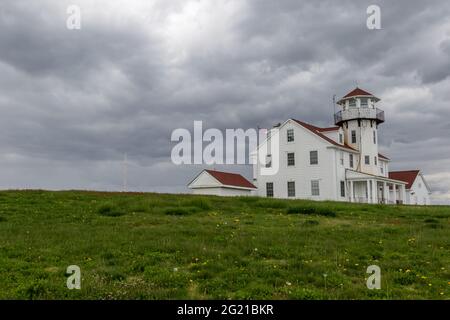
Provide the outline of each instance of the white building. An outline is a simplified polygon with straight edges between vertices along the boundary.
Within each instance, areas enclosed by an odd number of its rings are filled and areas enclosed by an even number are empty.
[[[226,196],[240,196],[251,195],[251,192],[256,190],[255,186],[241,175],[239,174],[224,172],[213,170],[204,170],[194,178],[188,185],[194,194],[196,194]]]
[[[393,171],[389,172],[389,177],[393,179],[404,181],[407,183],[406,188],[406,203],[410,204],[419,205],[430,205],[430,200],[431,190],[420,170],[410,170],[408,171]]]
[[[268,164],[264,165],[257,162],[253,169],[254,183],[258,188],[256,194],[263,197],[290,198],[343,201],[367,203],[415,203],[406,191],[407,181],[389,176],[389,159],[378,152],[378,128],[384,121],[384,112],[375,106],[380,99],[362,89],[356,88],[336,103],[343,109],[335,114],[335,127],[320,128],[298,120],[290,119],[269,131],[267,139],[259,147],[265,146],[269,150],[276,130],[278,132],[279,152],[278,151],[279,167],[277,173],[272,175],[261,174],[261,167],[271,167],[270,159],[274,158],[272,154],[267,154]],[[420,203],[429,204],[429,199],[423,203],[423,196]],[[426,185],[422,175],[423,185]]]
[[[258,146],[258,150],[270,150],[265,154],[266,164],[256,161],[253,167],[253,185],[240,175],[223,173],[215,174],[207,169],[198,175],[188,186],[198,194],[233,195],[250,194],[267,197],[342,201],[366,203],[411,204],[429,204],[430,190],[423,176],[417,172],[413,181],[395,173],[389,174],[389,165],[390,159],[378,152],[378,128],[384,121],[384,112],[375,106],[381,99],[357,87],[337,102],[342,109],[334,115],[336,126],[322,128],[291,118],[268,131],[267,138]],[[278,142],[278,150],[273,155],[271,150],[274,142]],[[263,171],[272,170],[272,174]]]

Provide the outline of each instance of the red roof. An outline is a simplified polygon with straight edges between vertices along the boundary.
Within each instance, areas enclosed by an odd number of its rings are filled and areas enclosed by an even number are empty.
[[[358,88],[356,88],[347,94],[342,98],[338,101],[338,103],[342,102],[344,99],[352,97],[361,96],[368,96],[373,97],[377,100],[381,100],[372,94],[371,93],[357,87]]]
[[[321,132],[335,131],[339,130],[339,127],[328,127],[326,128],[317,128],[318,131]]]
[[[357,87],[358,88],[356,88],[344,96],[343,98],[347,98],[357,96],[372,96],[374,95],[364,90]]]
[[[254,185],[241,175],[239,174],[224,172],[212,170],[204,170],[207,172],[217,180],[224,185],[231,186],[235,186],[239,187],[257,189]]]
[[[301,120],[291,119],[293,120],[307,129],[314,133],[320,137],[333,144],[334,145],[342,147],[349,149],[353,151],[358,151],[346,144],[343,145],[338,143],[330,138],[321,133],[324,132],[331,131],[335,131],[339,129],[339,127],[332,127],[322,128],[300,121]],[[390,160],[389,158],[379,153],[379,155],[378,153],[379,158],[386,160]]]
[[[326,131],[331,131],[330,128],[320,128],[310,124],[300,121],[301,120],[291,119],[293,120],[310,131],[322,138],[328,142],[334,145],[348,149],[353,151],[357,151],[354,149],[346,144],[340,144],[328,137],[321,133],[321,132]]]
[[[420,171],[418,170],[411,170],[407,171],[397,171],[389,172],[389,178],[402,181],[407,182],[406,189],[410,189],[412,186],[416,178]]]

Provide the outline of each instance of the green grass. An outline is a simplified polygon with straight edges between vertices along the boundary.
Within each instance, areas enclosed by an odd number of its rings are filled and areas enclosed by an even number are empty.
[[[248,197],[231,198],[181,195],[88,192],[0,191],[0,299],[303,299],[450,299],[450,207],[427,207],[368,205],[341,203],[267,199]],[[374,264],[380,266],[382,274],[382,290],[369,290],[366,286],[366,267]],[[82,273],[81,290],[67,290],[65,269],[70,265],[79,265]]]

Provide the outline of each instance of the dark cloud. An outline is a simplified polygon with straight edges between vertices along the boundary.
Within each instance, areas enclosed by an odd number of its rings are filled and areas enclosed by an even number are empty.
[[[379,129],[383,151],[392,158],[392,169],[422,168],[427,175],[439,201],[450,201],[450,154],[448,139],[450,128],[449,90],[450,50],[450,3],[444,0],[420,1],[377,1],[381,8],[382,30],[366,29],[366,9],[373,1],[300,1],[296,0],[222,1],[44,1],[3,0],[0,6],[0,140],[0,187],[120,189],[122,158],[127,152],[129,160],[129,186],[137,190],[184,192],[187,181],[195,175],[199,167],[178,167],[170,164],[171,133],[176,127],[192,128],[193,120],[204,120],[204,127],[231,128],[267,127],[291,117],[326,126],[332,124],[334,94],[341,97],[357,84],[381,97],[387,120]],[[82,30],[72,31],[66,29],[67,6],[78,3],[82,10]],[[251,175],[248,166],[228,169]]]

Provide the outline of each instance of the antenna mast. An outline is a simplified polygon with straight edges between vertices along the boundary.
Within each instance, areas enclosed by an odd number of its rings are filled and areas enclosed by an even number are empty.
[[[334,114],[336,114],[336,94],[334,94],[333,97],[333,106]]]
[[[127,153],[124,153],[123,166],[123,192],[127,192],[127,173],[128,175],[127,168]]]

